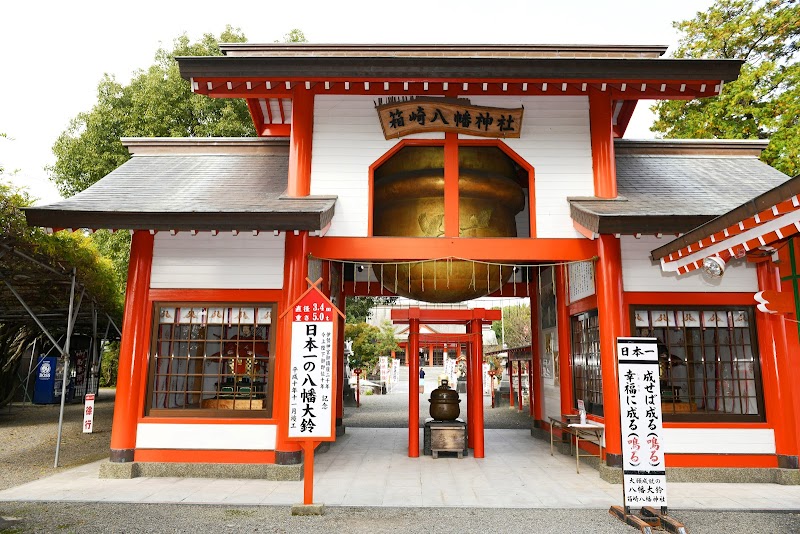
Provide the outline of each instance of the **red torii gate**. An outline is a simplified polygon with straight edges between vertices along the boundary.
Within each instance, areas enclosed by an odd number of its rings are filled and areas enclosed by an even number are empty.
[[[393,324],[409,324],[408,338],[409,374],[409,457],[419,457],[419,366],[420,324],[464,324],[467,330],[466,334],[425,334],[424,339],[430,341],[450,341],[467,343],[467,419],[468,446],[473,449],[474,458],[484,458],[484,440],[482,368],[483,355],[482,328],[483,323],[501,319],[501,310],[487,310],[482,308],[466,309],[423,309],[415,307],[404,309],[392,309],[391,316]]]

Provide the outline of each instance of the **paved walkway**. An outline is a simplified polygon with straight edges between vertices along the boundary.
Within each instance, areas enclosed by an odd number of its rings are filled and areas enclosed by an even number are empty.
[[[621,502],[622,486],[609,484],[600,479],[597,471],[588,467],[576,474],[572,457],[559,454],[550,457],[548,444],[521,430],[486,430],[486,458],[407,458],[407,430],[354,428],[332,445],[328,452],[316,455],[314,500],[328,505],[385,507],[389,506],[515,508],[584,508],[605,509]],[[231,480],[184,478],[139,478],[128,480],[98,479],[99,461],[43,479],[0,492],[0,501],[64,501],[273,505],[291,505],[302,501],[303,483],[256,480]],[[763,484],[671,483],[668,488],[670,507],[681,509],[769,510],[800,510],[800,487]]]
[[[350,424],[345,435],[332,444],[328,452],[316,455],[314,500],[331,506],[390,507],[573,508],[606,509],[622,502],[622,486],[609,484],[601,480],[596,470],[586,466],[576,473],[574,458],[558,453],[550,456],[549,443],[532,438],[527,428],[517,428],[516,424],[511,428],[487,428],[485,435],[486,458],[429,457],[409,458],[407,454],[408,428],[363,428]],[[0,492],[0,501],[63,501],[220,504],[227,505],[290,505],[303,501],[303,482],[183,478],[139,478],[128,480],[98,479],[100,462],[96,462]],[[668,487],[669,504],[672,509],[763,510],[800,510],[800,487],[768,484],[672,483]],[[373,427],[389,420],[407,421],[407,382],[401,382],[392,395],[365,397],[362,408],[347,408],[345,421],[371,422]],[[525,422],[527,416],[506,408],[487,409],[487,420],[512,417]],[[426,392],[435,386],[435,378],[426,379]]]

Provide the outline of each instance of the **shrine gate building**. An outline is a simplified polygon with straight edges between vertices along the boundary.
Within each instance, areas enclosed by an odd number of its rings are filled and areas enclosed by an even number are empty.
[[[623,46],[225,44],[222,57],[178,57],[181,73],[197,95],[246,99],[258,138],[123,138],[132,158],[87,190],[61,202],[26,209],[29,224],[54,229],[124,229],[133,232],[111,449],[111,463],[148,465],[172,463],[298,465],[301,447],[288,438],[290,383],[290,306],[316,279],[330,301],[342,308],[346,295],[401,295],[432,302],[459,302],[486,295],[531,297],[532,312],[532,427],[546,433],[550,418],[573,412],[582,399],[591,419],[606,425],[601,475],[613,480],[621,464],[620,410],[615,342],[621,336],[657,337],[662,358],[660,379],[667,465],[721,480],[729,467],[751,480],[799,483],[800,374],[791,370],[798,346],[795,299],[773,314],[759,311],[753,294],[766,289],[775,299],[797,291],[798,182],[758,161],[765,141],[626,140],[625,129],[639,100],[715,98],[739,72],[741,60],[662,59],[667,47]],[[341,423],[342,345],[338,344],[336,416]],[[419,427],[410,422],[409,455],[419,454]],[[462,317],[478,334],[486,312]],[[480,346],[467,359],[481,364]],[[412,351],[411,376],[419,364]]]

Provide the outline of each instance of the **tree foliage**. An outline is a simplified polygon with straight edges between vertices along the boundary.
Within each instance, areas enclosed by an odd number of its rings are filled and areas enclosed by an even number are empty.
[[[78,278],[101,307],[113,316],[121,316],[122,299],[111,262],[101,256],[90,239],[83,234],[63,231],[48,236],[41,228],[28,226],[21,208],[32,204],[31,198],[26,191],[0,181],[0,236],[13,241],[14,248],[21,252],[39,257],[51,265],[67,264],[76,268]],[[0,406],[11,399],[18,365],[25,350],[35,338],[43,338],[42,332],[19,322],[0,323]],[[49,291],[47,284],[43,280],[42,291]]]
[[[397,297],[347,297],[345,302],[346,320],[346,324],[353,324],[366,322],[369,317],[370,311],[375,307],[381,305],[392,305],[397,299]]]
[[[245,42],[247,38],[238,30],[228,26],[217,38],[210,34],[205,34],[199,42],[191,43],[185,34],[174,40],[172,51],[160,47],[155,55],[155,63],[148,68],[136,72],[128,85],[120,84],[113,76],[105,75],[97,87],[97,102],[90,111],[78,114],[58,138],[53,147],[57,162],[49,169],[51,178],[64,196],[71,196],[87,188],[129,159],[130,155],[120,141],[121,137],[169,137],[254,136],[255,132],[245,102],[241,99],[219,99],[193,93],[188,82],[180,76],[178,65],[174,58],[178,56],[221,56],[219,42]]]
[[[295,28],[290,31],[284,35],[282,41],[275,40],[275,42],[294,43],[303,43],[308,42],[302,30]]]
[[[507,306],[502,308],[503,321],[493,321],[492,327],[497,337],[498,342],[501,343],[505,340],[506,347],[511,348],[525,346],[531,344],[531,312],[529,304],[521,306]]]
[[[761,159],[791,177],[800,174],[800,65],[798,61],[800,44],[800,0],[718,0],[707,12],[698,12],[694,19],[675,23],[675,27],[684,34],[673,56],[680,58],[744,59],[745,63],[738,79],[727,84],[720,96],[686,101],[661,101],[652,108],[657,114],[657,119],[651,129],[669,138],[708,138],[771,139]]]
[[[97,87],[97,102],[90,111],[77,114],[52,147],[57,160],[49,170],[50,177],[64,196],[71,196],[87,188],[128,160],[131,156],[120,141],[120,137],[199,137],[222,136],[236,137],[255,136],[255,130],[244,100],[211,98],[193,93],[188,82],[181,77],[175,56],[221,56],[220,43],[239,43],[247,40],[241,30],[227,26],[218,37],[206,33],[198,42],[191,42],[185,34],[175,39],[171,51],[161,47],[156,52],[153,66],[136,72],[128,85],[120,84],[113,76],[105,75]],[[129,234],[100,231],[93,236],[99,249],[114,261],[118,281],[123,289],[126,281],[130,239]],[[283,37],[288,42],[301,42],[306,40],[301,30],[293,29]]]
[[[389,356],[393,350],[399,348],[392,325],[387,320],[380,328],[363,322],[345,325],[345,339],[352,341],[352,354],[347,358],[351,369],[362,368],[369,374],[373,374],[381,356]]]
[[[218,38],[208,33],[197,42],[191,43],[185,34],[174,40],[172,51],[161,48],[155,53],[155,63],[145,70],[137,71],[128,85],[122,85],[113,76],[105,75],[98,85],[97,102],[90,111],[78,114],[52,146],[57,161],[49,169],[50,177],[64,196],[71,196],[87,188],[131,158],[120,137],[164,137],[253,136],[255,132],[245,102],[240,99],[217,99],[192,93],[189,83],[180,76],[178,65],[174,58],[180,56],[221,56],[219,43],[224,42],[246,42],[246,37],[238,30],[227,26]],[[93,237],[99,249],[114,262],[118,285],[124,290],[129,256],[130,235],[126,232],[112,233],[100,230]]]

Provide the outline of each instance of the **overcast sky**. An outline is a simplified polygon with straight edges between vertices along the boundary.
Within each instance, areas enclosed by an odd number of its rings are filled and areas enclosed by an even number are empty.
[[[690,18],[711,6],[713,0],[673,0],[657,2],[640,0],[575,0],[549,1],[405,0],[401,2],[330,0],[208,2],[204,0],[180,2],[141,0],[126,3],[109,1],[83,0],[74,1],[4,1],[0,25],[3,50],[0,60],[0,130],[13,140],[0,139],[0,163],[9,171],[20,169],[12,181],[26,186],[45,203],[59,199],[43,168],[55,161],[50,148],[72,118],[93,106],[97,84],[105,72],[114,75],[120,82],[128,82],[133,72],[151,66],[156,49],[162,45],[169,48],[174,38],[185,32],[193,41],[205,33],[219,34],[227,24],[241,28],[250,42],[274,42],[294,28],[300,28],[311,43],[628,44],[668,45],[674,47],[678,39],[671,22]],[[652,137],[648,129],[652,119],[647,102],[641,102],[625,137],[633,138]]]

